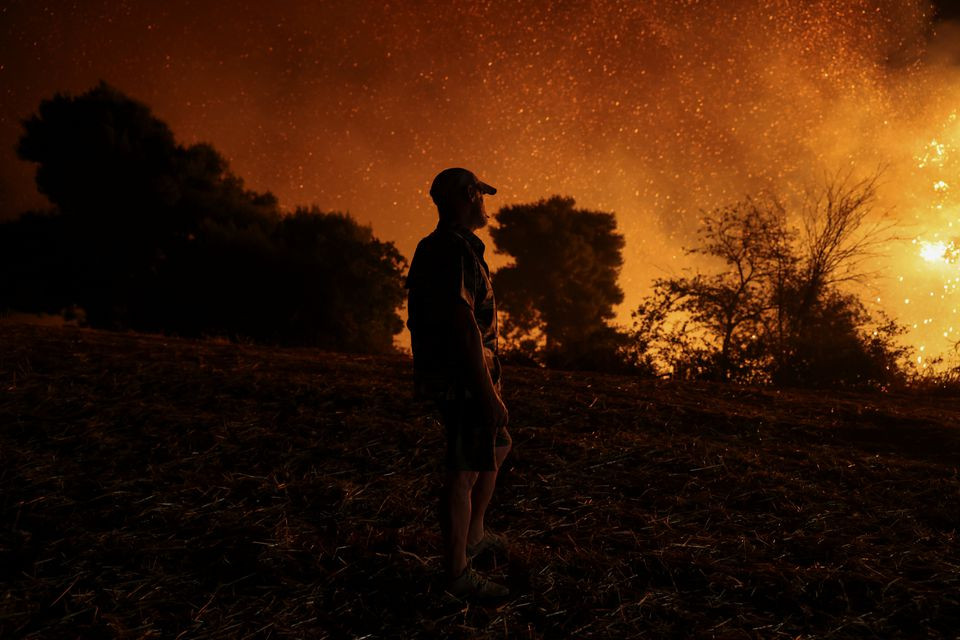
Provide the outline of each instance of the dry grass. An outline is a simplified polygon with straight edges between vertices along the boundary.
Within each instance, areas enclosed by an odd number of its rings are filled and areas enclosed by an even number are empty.
[[[192,341],[152,336],[9,324],[0,327],[0,638],[145,637],[171,638],[624,637],[955,637],[960,626],[959,399],[914,395],[793,393],[703,385],[685,387],[621,377],[507,368],[505,380],[515,446],[492,509],[492,526],[513,536],[511,555],[491,568],[517,595],[499,607],[455,606],[439,597],[439,540],[434,513],[443,438],[424,407],[408,402],[410,363],[406,357],[370,357]]]

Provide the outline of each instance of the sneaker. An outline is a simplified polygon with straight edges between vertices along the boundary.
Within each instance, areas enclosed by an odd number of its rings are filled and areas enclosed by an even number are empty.
[[[484,577],[468,566],[459,577],[449,583],[446,590],[455,597],[460,599],[472,597],[480,599],[493,599],[506,597],[509,593],[509,589],[505,586],[494,582]]]
[[[475,558],[485,552],[505,553],[507,549],[506,537],[488,531],[480,541],[473,545],[467,545],[466,550],[466,554],[469,559]]]

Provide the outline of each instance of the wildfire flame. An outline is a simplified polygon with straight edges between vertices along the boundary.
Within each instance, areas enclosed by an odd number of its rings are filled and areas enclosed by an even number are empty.
[[[948,243],[940,241],[934,242],[921,242],[920,255],[925,261],[933,263],[952,263],[956,262],[956,255],[957,251],[952,242]]]

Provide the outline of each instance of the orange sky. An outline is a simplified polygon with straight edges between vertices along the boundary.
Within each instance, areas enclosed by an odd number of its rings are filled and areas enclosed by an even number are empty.
[[[921,259],[918,244],[949,240],[960,211],[951,191],[960,163],[960,130],[951,119],[960,107],[955,27],[939,21],[926,0],[720,0],[533,2],[473,2],[456,9],[441,2],[185,2],[181,0],[140,6],[113,2],[11,2],[0,8],[0,218],[43,203],[32,187],[32,169],[12,154],[22,119],[56,91],[85,92],[101,78],[153,108],[183,142],[211,141],[252,188],[273,191],[286,209],[303,203],[351,213],[408,256],[436,219],[427,191],[434,173],[447,166],[466,166],[500,189],[487,208],[559,194],[574,196],[580,206],[614,212],[627,239],[621,284],[627,297],[618,314],[625,323],[654,276],[678,272],[693,264],[681,254],[701,211],[768,189],[789,199],[830,172],[887,165],[882,207],[892,209],[904,237],[876,266],[882,274],[864,294],[916,329],[910,340],[930,353],[946,350],[958,303],[951,288],[957,265]],[[943,147],[934,162],[922,162],[934,140]],[[490,250],[493,269],[506,262]]]

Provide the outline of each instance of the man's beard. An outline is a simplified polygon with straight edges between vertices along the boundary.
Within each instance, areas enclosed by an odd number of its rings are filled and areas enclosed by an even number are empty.
[[[478,204],[471,209],[472,226],[477,229],[481,228],[487,224],[487,220],[483,204]]]

